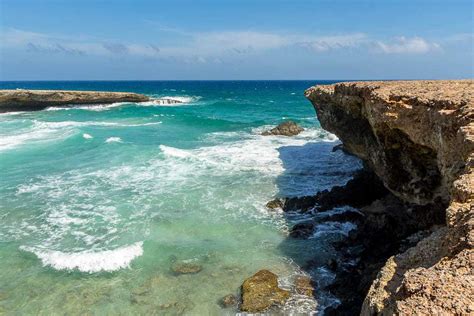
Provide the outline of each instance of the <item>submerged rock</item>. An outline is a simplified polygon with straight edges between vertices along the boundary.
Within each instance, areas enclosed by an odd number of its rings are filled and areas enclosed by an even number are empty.
[[[233,294],[229,294],[225,296],[220,300],[220,305],[224,308],[229,308],[237,305],[238,304],[238,300],[236,296]]]
[[[280,124],[276,127],[267,131],[266,131],[261,134],[265,136],[274,135],[293,136],[297,135],[303,131],[305,130],[294,122],[292,121],[287,121]]]
[[[274,305],[281,305],[287,300],[290,295],[289,292],[278,287],[278,279],[277,275],[267,270],[260,270],[251,277],[245,280],[242,286],[242,301],[241,310],[247,312],[254,313],[261,312]]]
[[[290,233],[289,235],[294,238],[307,238],[312,235],[314,230],[315,224],[316,223],[312,221],[308,221],[306,222],[298,223],[295,225],[290,229]]]
[[[296,277],[294,282],[296,293],[303,295],[309,296],[313,296],[314,289],[312,280],[309,276],[300,275]]]
[[[193,274],[198,273],[202,270],[202,266],[199,264],[195,262],[191,261],[177,261],[172,264],[171,269],[175,274]]]

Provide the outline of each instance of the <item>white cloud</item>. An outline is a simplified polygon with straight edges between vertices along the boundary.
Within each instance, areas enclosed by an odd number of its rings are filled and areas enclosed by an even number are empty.
[[[377,48],[384,53],[391,54],[403,54],[407,53],[416,54],[422,54],[427,53],[431,51],[438,50],[441,48],[439,44],[431,42],[419,37],[408,38],[403,36],[396,38],[391,42],[387,43],[380,41],[375,42]]]
[[[440,45],[428,41],[419,37],[399,37],[387,42],[370,38],[367,34],[359,33],[324,36],[315,36],[304,34],[282,34],[266,32],[248,31],[194,32],[182,32],[187,37],[179,40],[177,45],[159,45],[159,43],[128,43],[82,36],[69,36],[32,32],[15,29],[0,30],[0,44],[3,48],[7,47],[21,49],[30,53],[53,53],[75,55],[80,56],[89,55],[110,57],[117,56],[141,57],[189,63],[221,63],[241,55],[259,54],[267,51],[285,48],[300,49],[304,48],[315,54],[320,54],[336,50],[360,49],[369,52],[375,52],[391,54],[401,54],[410,53],[423,54],[440,49]],[[177,32],[174,28],[172,32]]]

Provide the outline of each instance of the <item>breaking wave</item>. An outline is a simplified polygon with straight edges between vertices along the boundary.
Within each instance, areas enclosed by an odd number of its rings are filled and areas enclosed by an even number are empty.
[[[64,252],[53,250],[47,250],[33,247],[23,246],[20,247],[21,250],[33,253],[41,260],[44,266],[49,266],[57,270],[77,270],[82,272],[93,273],[104,271],[110,272],[129,267],[131,261],[143,254],[143,242],[137,242],[137,243],[112,250],[94,251]]]

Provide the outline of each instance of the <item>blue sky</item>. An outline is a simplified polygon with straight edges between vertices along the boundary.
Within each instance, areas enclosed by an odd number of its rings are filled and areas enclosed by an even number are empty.
[[[410,79],[473,78],[473,2],[460,0],[437,1],[403,0],[366,1],[362,0],[291,1],[241,0],[163,1],[41,0],[0,0],[0,80],[112,80],[143,79],[172,80],[191,79],[195,80],[220,79]]]

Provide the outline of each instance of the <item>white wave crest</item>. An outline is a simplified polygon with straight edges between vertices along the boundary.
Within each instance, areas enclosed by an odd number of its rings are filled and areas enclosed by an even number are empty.
[[[118,142],[120,142],[118,143],[122,142],[122,139],[119,137],[111,137],[107,138],[105,142],[107,143]]]
[[[189,157],[191,154],[188,152],[184,150],[178,149],[176,148],[163,145],[160,145],[159,147],[160,149],[166,156],[171,157],[182,158]]]
[[[85,139],[91,139],[94,137],[92,135],[85,133],[83,135],[84,140]]]
[[[127,102],[114,102],[116,103],[107,104],[79,105],[63,106],[53,107],[49,107],[44,110],[48,111],[52,111],[71,110],[75,110],[79,109],[81,110],[100,111],[109,110],[109,109],[121,106],[125,104],[127,104]]]
[[[202,98],[199,96],[166,96],[162,97],[159,97],[153,98],[149,101],[141,102],[137,103],[138,105],[147,106],[166,106],[173,107],[185,105],[196,102]]]
[[[143,242],[138,242],[128,246],[122,247],[112,250],[105,250],[96,252],[92,251],[70,252],[64,252],[52,250],[45,250],[37,248],[25,246],[20,247],[21,250],[33,253],[41,260],[44,266],[50,266],[57,270],[74,270],[76,269],[82,272],[94,273],[104,271],[113,271],[128,267],[130,266],[131,261],[143,254]]]

